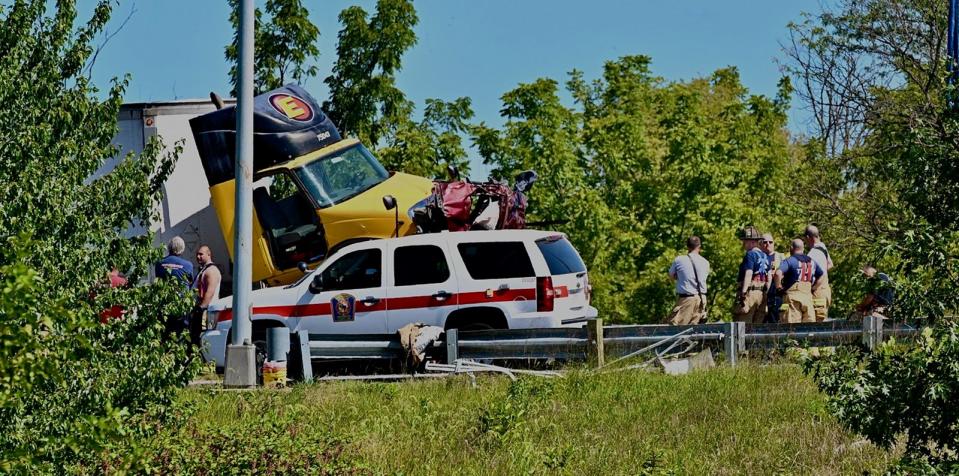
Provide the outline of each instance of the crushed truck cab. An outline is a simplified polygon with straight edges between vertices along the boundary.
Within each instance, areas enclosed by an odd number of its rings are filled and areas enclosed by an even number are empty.
[[[386,171],[370,151],[356,139],[343,139],[313,98],[298,86],[290,85],[259,95],[254,100],[254,206],[252,252],[253,256],[253,280],[273,286],[291,283],[302,275],[297,265],[302,262],[312,267],[339,248],[359,241],[395,236],[413,234],[415,229],[405,210],[429,196],[432,190],[432,181],[426,178]],[[190,123],[210,190],[212,204],[229,251],[233,253],[235,201],[235,107],[230,106],[191,119]],[[384,208],[383,198],[392,195],[400,208],[398,228],[394,211]]]

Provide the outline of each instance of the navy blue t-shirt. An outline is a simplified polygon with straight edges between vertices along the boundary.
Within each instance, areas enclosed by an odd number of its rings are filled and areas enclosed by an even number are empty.
[[[171,276],[175,277],[182,282],[185,286],[189,286],[193,279],[193,267],[192,263],[176,255],[168,255],[156,264],[155,269],[155,273],[158,279]]]
[[[784,290],[789,288],[797,282],[808,282],[813,283],[823,275],[823,270],[816,262],[806,255],[792,255],[781,263],[780,270],[783,275],[781,283]]]
[[[765,282],[769,267],[769,260],[767,255],[756,246],[746,253],[740,266],[738,277],[738,282],[742,283],[744,279],[746,270],[752,270],[753,275],[752,280]]]

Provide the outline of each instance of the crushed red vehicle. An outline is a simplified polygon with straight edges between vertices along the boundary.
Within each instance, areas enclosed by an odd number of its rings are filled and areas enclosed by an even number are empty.
[[[476,183],[460,179],[455,171],[451,171],[452,181],[434,181],[431,195],[411,208],[410,215],[419,233],[450,231],[519,229],[526,228],[526,213],[527,199],[525,194],[536,180],[537,176],[534,171],[526,171],[517,175],[515,185],[511,188],[504,183],[494,181],[481,183]]]

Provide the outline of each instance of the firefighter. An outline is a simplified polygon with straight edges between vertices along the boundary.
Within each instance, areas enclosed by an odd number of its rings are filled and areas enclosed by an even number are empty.
[[[821,269],[823,273],[820,286],[813,296],[813,302],[815,309],[816,319],[817,323],[828,319],[828,309],[831,305],[831,288],[829,284],[828,273],[833,268],[833,262],[825,245],[821,240],[819,229],[814,225],[810,225],[805,228],[804,238],[806,243],[809,247],[809,251],[808,255]]]
[[[773,237],[770,233],[765,233],[762,237],[760,247],[767,256],[769,264],[769,272],[767,276],[767,314],[764,322],[774,323],[778,323],[782,312],[787,308],[781,296],[777,293],[773,280],[775,274],[785,257],[782,253],[775,251],[775,245]]]
[[[778,292],[784,296],[784,300],[787,305],[786,318],[786,323],[816,322],[816,316],[813,301],[813,295],[822,282],[821,278],[825,276],[825,271],[820,268],[816,262],[804,254],[804,244],[802,239],[794,239],[791,244],[791,256],[782,262],[775,276],[775,286]]]
[[[769,264],[767,256],[759,247],[761,237],[757,229],[750,225],[744,228],[740,235],[745,253],[744,257],[739,269],[737,295],[733,310],[734,320],[750,323],[762,323],[766,315],[766,279]]]

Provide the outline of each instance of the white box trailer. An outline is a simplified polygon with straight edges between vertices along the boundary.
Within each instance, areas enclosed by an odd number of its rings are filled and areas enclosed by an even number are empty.
[[[159,212],[160,220],[149,227],[155,232],[155,244],[162,247],[173,237],[179,235],[185,240],[186,248],[183,257],[193,262],[198,247],[206,243],[212,250],[214,261],[220,267],[224,280],[221,290],[223,296],[232,294],[232,263],[218,223],[217,216],[211,204],[209,188],[188,121],[192,118],[216,110],[210,99],[197,99],[146,103],[129,103],[121,106],[118,120],[119,132],[112,142],[121,149],[118,155],[105,163],[96,176],[104,174],[115,167],[118,162],[130,152],[140,154],[153,136],[161,136],[167,151],[172,150],[177,142],[182,140],[183,149],[171,175],[165,184]],[[146,232],[144,228],[134,228],[130,234],[140,234]]]

